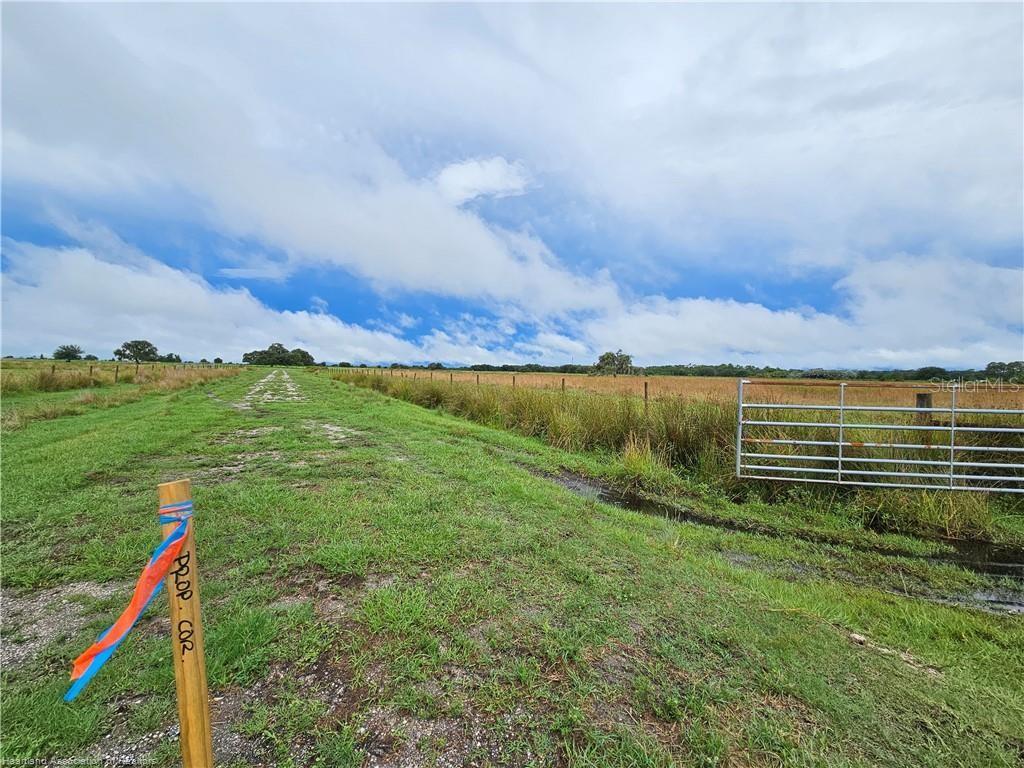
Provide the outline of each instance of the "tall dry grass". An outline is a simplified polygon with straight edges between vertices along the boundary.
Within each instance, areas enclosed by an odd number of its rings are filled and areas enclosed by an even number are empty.
[[[525,387],[477,386],[473,383],[405,377],[371,376],[342,371],[333,377],[430,408],[439,408],[477,422],[544,439],[555,446],[572,451],[600,450],[635,455],[648,453],[664,466],[680,466],[696,471],[706,479],[724,482],[730,474],[731,450],[736,424],[735,406],[716,400],[689,401],[678,398],[662,398],[646,404],[636,398],[615,396],[578,389],[562,392]]]
[[[578,374],[447,371],[357,369],[360,375],[443,383],[476,383],[478,375],[481,385],[512,387],[514,376],[516,389],[523,388],[561,391],[563,379],[567,391],[583,391],[598,394],[642,397],[646,381],[649,399],[676,398],[717,401],[735,404],[737,380],[729,377],[641,376],[597,376]],[[935,407],[949,407],[950,390],[939,383],[923,382],[883,382],[857,381],[847,384],[846,403],[852,405],[914,405],[916,393],[932,393]],[[747,387],[746,400],[768,402],[776,398],[784,386],[786,401],[813,404],[832,404],[838,402],[839,382],[805,379],[781,379],[777,380],[753,380]],[[1007,384],[1000,386],[967,381],[957,396],[961,407],[1024,408],[1024,385]]]
[[[137,377],[133,367],[122,373],[118,371],[116,387],[111,373],[109,377],[89,374],[88,369],[74,368],[52,371],[48,367],[39,366],[20,370],[20,376],[3,375],[1,379],[3,394],[71,391],[78,393],[58,400],[30,398],[26,401],[20,399],[4,402],[0,417],[0,427],[5,431],[18,429],[31,422],[79,414],[90,408],[106,408],[136,401],[148,393],[173,391],[237,375],[242,369],[238,367],[219,368],[155,366],[141,366]],[[139,386],[123,386],[135,383]]]
[[[108,387],[116,385],[137,384],[166,389],[172,389],[222,378],[236,374],[241,368],[228,366],[216,368],[173,364],[143,364],[139,366],[129,363],[117,364],[113,363],[63,362],[21,360],[5,361],[0,366],[0,394],[11,395],[38,392],[55,392]]]
[[[870,526],[935,535],[986,537],[994,531],[995,507],[1021,514],[1021,499],[994,499],[982,494],[925,492],[895,489],[893,493],[848,487],[738,480],[735,476],[736,403],[721,397],[660,397],[645,403],[641,398],[588,391],[581,388],[537,388],[521,385],[518,373],[515,387],[494,385],[475,384],[475,374],[469,379],[380,375],[343,371],[333,377],[426,407],[437,408],[484,424],[543,439],[555,446],[572,451],[609,451],[620,455],[622,485],[655,489],[668,487],[672,467],[736,500],[751,499],[782,501],[798,497],[804,504],[819,498],[823,508],[838,499]],[[940,429],[943,414],[932,414],[936,430],[899,430],[887,435],[886,442],[943,444],[949,433]],[[908,460],[920,457],[920,451],[895,448],[860,448],[847,451],[851,469],[856,456]],[[786,411],[785,419],[763,418],[770,410],[748,414],[761,420],[829,421],[826,411]],[[793,437],[792,428],[768,426],[747,429],[746,436],[761,439]],[[835,430],[827,427],[800,428],[800,440],[835,441]],[[878,442],[879,433],[849,424],[844,438],[849,441]],[[912,414],[871,412],[870,418],[899,425],[913,418]],[[803,455],[804,448],[772,445],[761,452]],[[833,461],[805,462],[808,468],[835,470]],[[973,416],[974,424],[993,423],[1001,417]],[[905,471],[921,471],[918,464],[887,465]],[[778,401],[778,396],[767,392],[762,402]],[[751,443],[746,450],[760,450],[758,443]],[[965,442],[972,438],[968,432],[960,438]],[[1004,436],[1003,440],[1018,440],[1019,436]],[[881,405],[893,402],[883,395]]]

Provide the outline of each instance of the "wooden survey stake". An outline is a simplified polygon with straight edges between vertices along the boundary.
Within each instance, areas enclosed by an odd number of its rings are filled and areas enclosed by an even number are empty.
[[[169,598],[174,667],[180,726],[180,744],[184,768],[213,768],[211,728],[205,662],[193,520],[189,527],[181,552],[172,565],[165,582]],[[180,480],[158,485],[160,507],[191,500],[190,480]],[[162,532],[165,538],[178,525],[172,522],[163,524]]]

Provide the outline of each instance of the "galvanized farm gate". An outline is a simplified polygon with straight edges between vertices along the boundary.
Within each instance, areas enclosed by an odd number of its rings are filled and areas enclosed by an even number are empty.
[[[1024,493],[1024,410],[958,407],[959,384],[944,385],[950,396],[949,407],[920,406],[847,405],[847,383],[835,383],[836,398],[833,404],[746,401],[746,384],[779,386],[808,386],[800,382],[754,382],[742,379],[738,381],[735,471],[738,478],[894,488]],[[913,414],[912,422],[884,420],[900,414]],[[874,440],[853,440],[850,435],[863,433],[879,436]]]

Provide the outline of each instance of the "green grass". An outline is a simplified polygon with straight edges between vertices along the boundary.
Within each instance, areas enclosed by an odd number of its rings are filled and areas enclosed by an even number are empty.
[[[158,601],[79,701],[62,703],[70,660],[113,620],[157,537],[155,484],[192,476],[209,677],[215,706],[237,705],[224,716],[228,728],[272,765],[359,765],[369,751],[428,765],[448,754],[495,764],[614,766],[738,764],[860,766],[1019,765],[1024,739],[1024,621],[925,600],[914,594],[969,592],[986,585],[981,576],[916,558],[882,557],[861,545],[882,543],[908,553],[934,552],[941,545],[855,526],[844,505],[807,511],[798,498],[742,504],[681,478],[667,499],[706,514],[773,523],[772,536],[680,523],[580,498],[541,476],[565,468],[599,477],[623,476],[640,485],[664,471],[664,461],[640,442],[627,460],[612,452],[573,452],[300,371],[290,372],[307,400],[232,408],[266,371],[246,371],[231,379],[23,425],[3,437],[1,577],[13,595],[83,581],[125,583],[122,596],[83,606],[87,620],[68,637],[56,637],[27,665],[3,668],[3,759],[86,755],[111,730],[129,741],[173,724],[175,716],[165,600]],[[158,764],[174,764],[174,745],[165,739],[152,749]],[[852,642],[851,632],[870,638],[871,647]]]
[[[806,509],[824,509],[840,502],[861,526],[937,537],[1024,542],[1024,500],[1010,494],[977,494],[924,491],[882,492],[844,487],[738,480],[734,473],[734,448],[737,423],[735,405],[713,400],[662,398],[646,404],[637,397],[579,391],[559,392],[529,388],[456,383],[344,370],[331,375],[338,380],[427,407],[441,409],[486,425],[512,430],[570,451],[613,452],[622,456],[610,478],[629,490],[665,491],[673,493],[696,487],[745,503],[768,500],[776,505],[795,499]],[[946,439],[942,434],[893,432],[888,438],[903,443],[924,441],[929,444]],[[875,458],[921,458],[913,452],[868,448],[855,449]],[[793,437],[778,428],[749,427],[747,437]],[[847,427],[846,440],[874,441],[878,434]],[[828,412],[787,412],[789,419],[828,419]],[[800,436],[820,440],[834,440],[834,432],[824,428]],[[903,414],[871,414],[875,418],[902,424]],[[986,461],[1015,461],[1014,454],[986,454]],[[763,409],[749,408],[750,418],[778,416]],[[886,468],[920,473],[920,467],[911,464]],[[831,464],[818,462],[807,467],[835,469]],[[1018,438],[1006,435],[1007,442]]]

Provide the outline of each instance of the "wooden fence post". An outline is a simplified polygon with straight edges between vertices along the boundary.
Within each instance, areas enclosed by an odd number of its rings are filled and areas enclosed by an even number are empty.
[[[119,365],[115,365],[115,370],[114,383],[116,384],[118,383],[119,373]]]
[[[512,388],[515,388],[516,386],[516,377],[514,374],[512,377]]]
[[[480,375],[478,374],[476,374],[476,383],[478,387],[480,383]]]
[[[453,384],[453,373],[450,373],[450,384]]]
[[[915,394],[915,408],[922,409],[929,409],[933,407],[933,396],[931,392],[919,393]],[[932,420],[932,413],[927,411],[915,414],[915,422],[921,424],[929,424]]]
[[[183,768],[213,768],[211,727],[194,534],[195,522],[193,518],[180,553],[167,577],[166,586],[170,604],[171,628],[173,640],[173,656],[180,727],[180,740]],[[191,500],[190,480],[180,480],[158,485],[160,507]],[[173,531],[177,522],[163,523],[162,531],[165,538]]]
[[[648,382],[646,379],[643,386],[644,396],[644,410],[646,416],[648,409]]]
[[[565,392],[565,377],[561,377],[561,391],[563,395]]]
[[[55,373],[55,364],[52,364],[51,367],[51,375]]]

